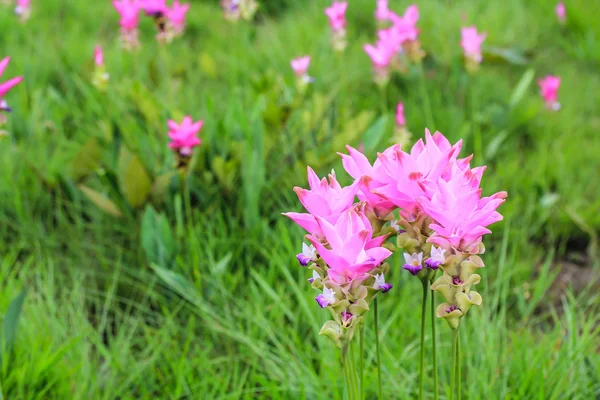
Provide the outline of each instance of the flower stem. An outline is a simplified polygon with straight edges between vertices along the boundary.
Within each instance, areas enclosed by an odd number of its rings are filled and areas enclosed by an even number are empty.
[[[377,369],[378,391],[378,399],[383,400],[382,387],[381,370],[380,347],[379,341],[378,318],[378,300],[375,296],[374,303],[374,317],[375,339],[376,347]]]
[[[456,343],[457,361],[456,360],[457,367],[457,400],[461,400],[461,361],[460,336],[458,333],[458,328],[457,331]]]
[[[359,351],[359,368],[360,374],[359,376],[360,398],[363,399],[365,398],[364,372],[364,323],[362,323],[360,327],[359,336],[360,334]]]
[[[351,361],[351,371],[352,385],[353,395],[354,399],[360,399],[360,396],[359,385],[357,381],[357,377],[356,364],[355,353],[353,345],[351,341],[350,346],[350,352],[349,356]]]
[[[456,377],[456,371],[457,349],[457,338],[458,330],[453,328],[452,333],[452,354],[451,377],[451,390],[449,399],[454,400],[455,389]]]
[[[342,356],[343,366],[346,383],[346,387],[348,394],[348,400],[354,400],[353,392],[352,388],[351,369],[351,363],[350,359],[351,355],[349,354],[348,347],[347,343],[342,350]]]
[[[433,355],[432,359],[433,363],[433,374],[434,396],[434,400],[438,400],[438,381],[437,358],[436,333],[436,329],[435,325],[436,321],[435,293],[435,291],[431,290],[431,308],[430,306],[431,314],[431,323],[432,339]]]
[[[428,282],[427,278],[422,280],[423,288],[422,313],[421,318],[421,331],[420,364],[419,392],[419,400],[423,400],[424,380],[424,374],[425,342],[425,329],[426,315],[427,297],[429,290],[427,282]]]

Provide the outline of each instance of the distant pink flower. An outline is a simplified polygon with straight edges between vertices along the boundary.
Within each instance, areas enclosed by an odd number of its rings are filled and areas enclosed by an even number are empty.
[[[201,141],[197,136],[198,132],[203,128],[203,121],[194,122],[190,116],[185,116],[181,124],[177,124],[174,120],[169,120],[168,123],[169,130],[168,135],[171,140],[169,144],[169,148],[176,150],[183,156],[189,156],[192,154],[193,148],[200,145]]]
[[[353,207],[343,213],[335,223],[331,223],[321,217],[316,217],[326,242],[329,246],[329,249],[323,245],[320,238],[313,235],[306,236],[316,248],[319,255],[329,267],[327,273],[330,279],[336,283],[343,284],[363,277],[366,273],[375,268],[393,253],[380,246],[385,237],[372,239],[372,228],[368,219]]]
[[[479,63],[482,61],[481,46],[487,36],[487,33],[483,33],[479,34],[475,25],[470,27],[466,27],[461,29],[461,46],[463,49],[465,57]]]
[[[94,60],[96,65],[99,66],[104,66],[104,57],[102,47],[99,45],[98,44],[95,48],[94,53]]]
[[[171,25],[176,33],[182,33],[185,27],[186,15],[190,8],[190,4],[186,3],[182,5],[180,4],[179,0],[174,0],[173,4],[171,8],[167,10],[167,17]]]
[[[557,17],[560,23],[564,23],[566,20],[566,8],[564,2],[559,2],[556,7],[555,10]]]
[[[161,14],[163,15],[167,13],[168,9],[166,4],[166,0],[139,0],[140,8],[145,11],[147,15],[155,16]]]
[[[404,112],[404,107],[403,103],[399,103],[397,104],[396,115],[396,123],[398,127],[402,127],[406,125],[406,122]]]
[[[120,22],[119,22],[124,31],[129,31],[136,30],[139,22],[138,17],[140,9],[139,2],[136,0],[114,0],[113,5],[121,17]]]
[[[389,18],[388,0],[377,0],[377,6],[375,14],[375,18],[380,21],[388,20]]]
[[[346,25],[346,12],[348,4],[347,2],[340,2],[334,1],[332,5],[325,9],[325,13],[329,19],[330,25],[332,30],[336,31],[340,31],[344,29]]]
[[[492,232],[486,227],[504,218],[496,210],[505,200],[507,196],[506,192],[500,192],[488,197],[481,198],[481,188],[470,185],[471,179],[471,171],[467,169],[464,173],[466,177],[457,176],[449,181],[441,179],[437,183],[438,189],[431,198],[423,196],[417,199],[420,206],[435,222],[429,226],[435,233],[427,240],[446,249],[450,247],[462,252],[469,252],[471,246],[480,243],[482,236]]]
[[[294,72],[297,77],[302,78],[306,76],[311,61],[311,57],[309,56],[304,56],[291,60],[290,65]]]
[[[17,0],[17,5],[15,9],[15,14],[19,16],[20,16],[21,21],[23,22],[29,18],[31,11],[31,9],[30,0]]]
[[[538,83],[541,89],[541,94],[543,98],[547,108],[556,111],[560,108],[560,104],[558,101],[558,92],[561,82],[561,78],[556,76],[549,75],[538,81]]]
[[[3,98],[11,89],[22,81],[24,77],[20,76],[8,80],[7,82],[0,83],[0,101],[2,104],[0,107],[6,111],[10,110],[3,99]],[[0,77],[1,77],[10,61],[10,57],[5,57],[0,63]]]
[[[292,212],[283,214],[291,219],[311,234],[318,236],[322,236],[321,228],[315,217],[320,217],[331,223],[335,223],[342,213],[352,207],[358,188],[358,182],[343,188],[339,184],[333,171],[329,176],[329,183],[326,178],[320,180],[312,168],[307,167],[308,173],[308,181],[310,190],[304,189],[296,186],[294,190],[302,204],[309,213],[294,213]]]
[[[398,36],[402,42],[409,41],[415,41],[418,37],[419,31],[416,25],[420,18],[418,6],[414,5],[410,5],[406,10],[402,18],[393,12],[389,12],[388,15],[393,24],[391,29],[395,30],[397,38]]]
[[[363,48],[364,50],[370,58],[373,64],[375,69],[386,69],[389,65],[391,61],[394,51],[384,42],[378,41],[375,46],[370,44],[366,44]]]

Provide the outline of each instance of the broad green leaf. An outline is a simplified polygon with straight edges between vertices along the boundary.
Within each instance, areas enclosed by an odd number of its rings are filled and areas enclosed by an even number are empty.
[[[508,48],[488,47],[483,50],[484,55],[484,59],[487,62],[495,62],[506,63],[514,65],[527,65],[529,61],[521,50],[516,48]]]
[[[157,177],[152,184],[151,193],[152,198],[159,201],[163,199],[169,188],[171,181],[176,173],[172,172],[168,172],[164,174]]]
[[[144,204],[152,188],[152,182],[140,160],[137,156],[129,152],[126,147],[122,147],[120,152],[118,164],[119,170],[119,181],[123,195],[129,204],[134,207],[138,207]]]
[[[78,187],[89,200],[93,203],[99,208],[108,214],[114,216],[118,217],[122,217],[123,215],[121,211],[114,202],[109,199],[105,196],[98,192],[88,187],[83,185],[79,185]]]
[[[385,115],[381,117],[364,133],[363,138],[365,153],[369,154],[374,151],[378,146],[384,136],[386,131],[387,121],[388,117]]]
[[[519,82],[513,91],[511,95],[509,103],[511,107],[516,106],[522,99],[534,78],[535,76],[535,71],[532,67],[524,73]]]
[[[76,181],[80,180],[96,169],[101,158],[102,154],[102,149],[98,141],[95,137],[89,137],[87,141],[82,146],[71,162],[71,177]]]
[[[21,314],[23,305],[27,292],[26,288],[14,298],[10,304],[2,321],[2,337],[0,341],[0,358],[4,350],[10,350],[10,349],[16,338],[19,319]]]

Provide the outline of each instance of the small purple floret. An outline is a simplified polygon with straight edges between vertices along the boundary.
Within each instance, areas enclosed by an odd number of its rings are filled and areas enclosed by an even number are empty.
[[[322,293],[315,298],[315,299],[321,308],[325,308],[326,307],[329,305],[329,302]]]
[[[406,264],[403,267],[404,269],[408,271],[414,276],[415,276],[422,270],[422,266],[418,265]]]
[[[307,266],[310,263],[311,259],[311,258],[307,256],[302,253],[300,253],[296,255],[296,257],[301,265],[303,266]]]
[[[315,278],[310,278],[309,277],[308,282],[312,284],[314,282]]]
[[[452,281],[454,285],[461,285],[463,284],[462,280],[458,276],[454,276]]]
[[[399,235],[406,232],[406,230],[402,229],[400,229],[397,231],[398,235]]]
[[[430,258],[426,260],[425,263],[427,267],[433,270],[437,270],[442,263],[441,261],[436,261]]]
[[[345,311],[341,313],[342,321],[345,323],[349,321],[353,316],[354,315],[349,312]]]
[[[389,290],[393,288],[393,285],[389,283],[385,283],[381,285],[380,285],[379,289],[380,289],[382,293],[387,293]]]
[[[457,309],[456,305],[452,304],[451,306],[446,308],[445,311],[446,313],[450,313],[456,310],[457,310]]]

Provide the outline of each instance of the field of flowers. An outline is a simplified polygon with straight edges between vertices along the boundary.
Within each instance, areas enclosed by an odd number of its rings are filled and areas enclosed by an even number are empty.
[[[600,399],[600,137],[600,2],[586,0],[428,1],[364,0],[238,0],[208,1],[118,0],[112,1],[0,0],[0,76],[0,399]]]

